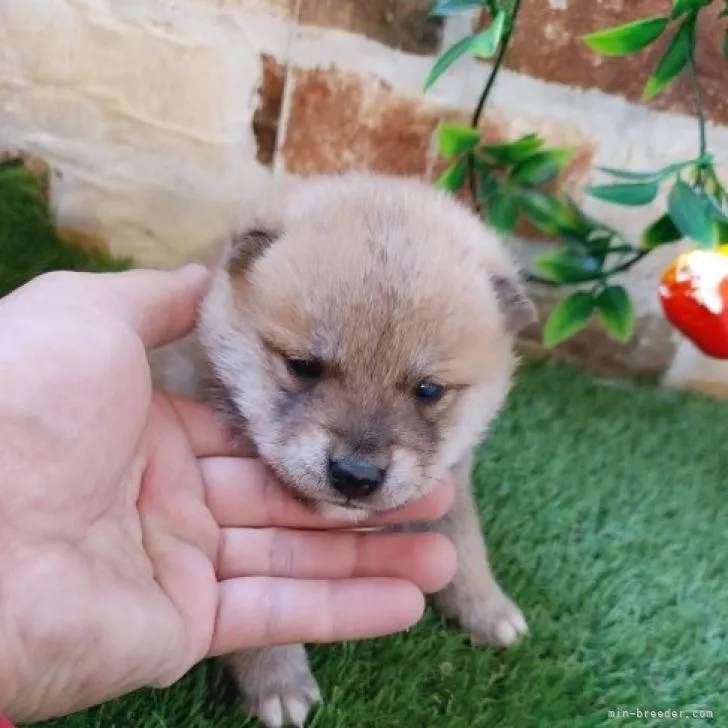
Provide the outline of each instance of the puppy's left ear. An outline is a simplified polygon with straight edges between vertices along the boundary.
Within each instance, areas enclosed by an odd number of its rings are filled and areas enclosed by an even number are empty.
[[[271,245],[280,237],[280,233],[270,227],[265,227],[261,225],[236,231],[231,235],[226,263],[227,272],[234,276],[241,276],[245,274],[256,260],[262,256]]]
[[[528,326],[538,321],[538,316],[535,305],[528,295],[523,282],[517,273],[503,275],[492,275],[491,280],[498,302],[500,309],[504,316],[509,333],[516,334]]]
[[[226,241],[223,265],[232,278],[244,277],[255,263],[283,236],[284,226],[283,215],[284,201],[283,192],[285,188],[284,183],[269,178],[256,195],[242,203]]]

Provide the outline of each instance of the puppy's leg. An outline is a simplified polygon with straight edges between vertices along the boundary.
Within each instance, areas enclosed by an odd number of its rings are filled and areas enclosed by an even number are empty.
[[[239,651],[224,658],[244,698],[249,712],[271,728],[275,728],[288,724],[303,726],[312,706],[321,700],[319,689],[309,667],[305,647],[299,644]]]
[[[453,581],[435,597],[437,605],[446,616],[456,619],[469,633],[474,644],[489,644],[502,647],[509,645],[527,631],[527,625],[521,612],[500,588],[490,568],[480,522],[475,506],[471,487],[470,474],[472,466],[472,453],[459,463],[452,472],[456,482],[456,494],[454,503],[449,514],[435,524],[435,528],[447,536],[455,546],[458,556],[458,567]]]

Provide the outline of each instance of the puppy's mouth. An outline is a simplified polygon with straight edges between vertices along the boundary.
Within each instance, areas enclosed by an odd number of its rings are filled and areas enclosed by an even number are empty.
[[[386,512],[400,510],[404,505],[382,509],[376,507],[371,504],[332,495],[312,497],[304,494],[294,486],[281,479],[281,484],[292,496],[296,500],[313,512],[328,519],[355,523],[370,519]]]
[[[316,514],[336,520],[342,520],[355,522],[402,510],[412,502],[414,494],[402,500],[402,502],[374,503],[340,495],[330,489],[315,495],[308,494],[282,469],[271,463],[270,465],[275,473],[279,484],[297,501]]]
[[[324,514],[329,513],[341,512],[348,515],[347,519],[352,518],[359,520],[370,517],[378,513],[377,509],[368,504],[361,503],[351,499],[331,497],[319,497],[313,498],[302,494],[289,486],[286,486],[288,490],[293,490],[294,497],[300,502],[313,511]]]

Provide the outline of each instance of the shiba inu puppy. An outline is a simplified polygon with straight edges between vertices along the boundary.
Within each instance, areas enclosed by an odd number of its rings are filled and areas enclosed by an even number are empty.
[[[157,383],[215,402],[236,437],[248,440],[286,488],[322,514],[358,521],[375,513],[397,508],[423,495],[449,469],[457,480],[457,497],[448,517],[427,526],[445,533],[457,548],[459,563],[456,577],[436,598],[441,609],[468,631],[474,642],[506,646],[528,629],[520,611],[502,591],[491,572],[470,486],[471,454],[505,401],[516,363],[513,347],[516,332],[535,319],[535,311],[522,286],[516,266],[494,234],[452,196],[414,179],[352,173],[315,177],[294,183],[268,199],[259,212],[232,232],[217,263],[214,278],[201,308],[198,330],[193,338],[162,352],[155,363]],[[251,711],[269,726],[303,722],[320,695],[302,644],[245,651],[226,658]]]

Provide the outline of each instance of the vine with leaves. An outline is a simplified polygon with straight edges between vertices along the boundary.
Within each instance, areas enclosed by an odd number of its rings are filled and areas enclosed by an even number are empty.
[[[635,311],[628,292],[615,279],[659,247],[687,239],[706,250],[728,243],[728,191],[718,175],[708,145],[702,96],[695,63],[699,17],[715,0],[674,0],[669,14],[644,18],[589,34],[581,39],[593,52],[606,56],[623,56],[641,51],[670,33],[666,48],[644,86],[643,101],[654,99],[683,74],[690,75],[698,128],[695,157],[650,172],[603,167],[597,168],[606,181],[585,187],[585,193],[604,202],[625,206],[643,206],[654,202],[663,186],[669,186],[666,211],[643,230],[638,241],[631,241],[619,231],[585,213],[578,203],[566,192],[551,193],[544,188],[564,171],[574,155],[571,148],[548,148],[542,138],[534,133],[501,143],[491,143],[480,137],[480,122],[505,59],[520,16],[522,0],[438,0],[431,13],[440,17],[473,10],[481,10],[487,21],[484,26],[458,41],[438,58],[425,81],[425,91],[435,84],[453,63],[467,54],[492,62],[469,126],[444,123],[438,127],[439,152],[451,162],[436,184],[454,193],[467,185],[476,208],[486,222],[505,234],[511,234],[520,220],[526,218],[541,231],[559,241],[556,248],[539,256],[534,264],[538,272],[526,273],[528,281],[549,286],[576,286],[554,308],[544,327],[544,343],[551,348],[579,333],[596,314],[611,337],[623,343],[635,333]],[[717,0],[724,5],[719,16],[728,19],[728,0]],[[728,62],[728,26],[725,31],[724,56]]]

